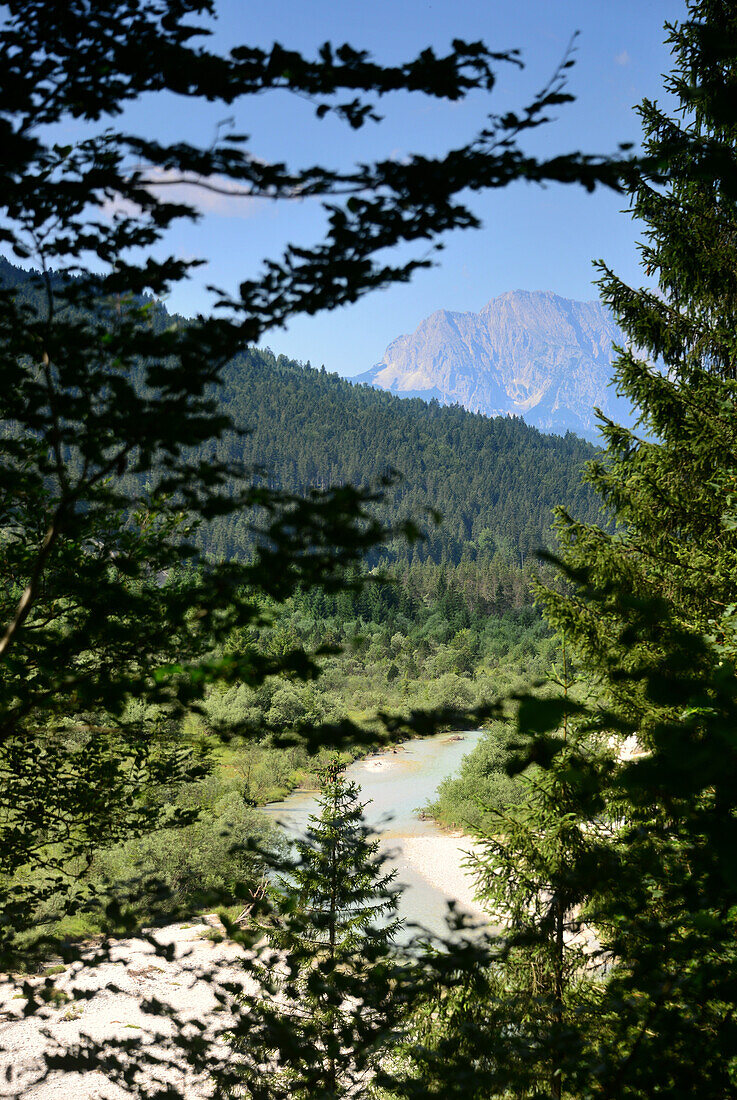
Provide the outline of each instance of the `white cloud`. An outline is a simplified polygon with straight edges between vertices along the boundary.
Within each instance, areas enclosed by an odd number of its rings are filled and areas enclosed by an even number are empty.
[[[205,214],[234,218],[248,218],[254,216],[268,204],[269,200],[252,196],[246,188],[241,187],[222,176],[199,177],[193,174],[153,167],[141,170],[142,183],[161,200],[186,204]],[[104,203],[101,209],[104,214],[110,217],[117,213],[133,216],[138,213],[138,207],[129,201],[118,197]]]
[[[190,205],[203,213],[213,214],[224,217],[236,217],[241,218],[254,216],[268,200],[258,198],[251,195],[246,188],[241,187],[224,177],[213,176],[207,177],[198,177],[192,174],[156,168],[144,174],[144,181],[154,193],[159,192],[161,198]]]
[[[621,66],[625,66],[629,65],[631,59],[629,54],[627,50],[622,50],[619,54],[615,55],[614,60],[617,65]]]

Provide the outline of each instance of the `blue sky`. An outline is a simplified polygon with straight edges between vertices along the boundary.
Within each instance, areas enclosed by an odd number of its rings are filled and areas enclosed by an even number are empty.
[[[406,95],[380,101],[385,122],[354,133],[330,118],[318,123],[312,105],[281,92],[236,104],[230,112],[158,97],[129,110],[127,119],[166,134],[209,143],[225,114],[232,115],[237,131],[251,134],[250,149],[258,156],[301,164],[317,163],[343,165],[355,159],[411,152],[441,152],[451,144],[470,139],[489,112],[523,105],[555,70],[574,31],[580,31],[569,86],[577,102],[559,110],[557,121],[537,133],[528,147],[537,152],[613,152],[618,142],[639,140],[639,124],[633,108],[644,96],[663,99],[661,74],[671,67],[662,24],[683,17],[686,4],[669,0],[339,0],[272,0],[258,5],[246,0],[219,0],[215,44],[224,47],[242,42],[268,47],[273,41],[309,52],[326,40],[369,49],[378,60],[390,63],[410,57],[429,44],[443,51],[454,37],[485,40],[492,49],[520,47],[526,67],[522,73],[508,65],[500,69],[498,87],[490,97],[479,95],[460,105],[441,104]],[[371,367],[394,337],[411,330],[434,309],[477,310],[492,297],[510,289],[548,289],[574,299],[596,297],[591,260],[602,256],[628,279],[638,281],[637,227],[622,210],[623,198],[600,190],[592,196],[577,187],[517,185],[472,200],[484,228],[449,236],[437,268],[417,275],[412,284],[379,292],[337,312],[293,321],[288,330],[271,333],[266,342],[276,351],[350,376]],[[280,204],[207,200],[200,224],[179,227],[167,240],[168,248],[181,255],[206,257],[209,265],[173,294],[169,306],[185,315],[207,307],[206,282],[233,290],[242,279],[257,274],[263,257],[278,254],[287,240],[306,244],[319,239],[321,218],[313,203]]]

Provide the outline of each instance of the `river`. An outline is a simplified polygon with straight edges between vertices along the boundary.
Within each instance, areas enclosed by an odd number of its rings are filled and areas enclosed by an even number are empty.
[[[449,901],[468,900],[469,890],[464,878],[455,893],[453,883],[459,881],[458,864],[463,857],[456,845],[433,821],[420,819],[416,811],[432,798],[442,780],[456,772],[464,756],[472,750],[481,736],[481,730],[452,735],[444,734],[408,741],[395,751],[388,750],[355,762],[348,767],[347,775],[361,787],[367,824],[379,835],[388,864],[397,868],[397,882],[403,886],[399,914],[409,927],[418,926],[436,935],[447,934],[446,916]],[[266,809],[292,834],[305,834],[309,815],[317,810],[314,792],[296,791],[282,802],[270,804]],[[417,860],[418,849],[433,849],[434,882],[419,869],[428,859]],[[447,866],[438,868],[438,862],[444,860]],[[434,838],[437,844],[427,843]],[[479,918],[478,910],[472,916]]]

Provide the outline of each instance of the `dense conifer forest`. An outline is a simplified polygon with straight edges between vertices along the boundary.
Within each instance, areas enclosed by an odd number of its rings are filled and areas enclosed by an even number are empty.
[[[401,479],[387,490],[384,517],[390,522],[400,517],[420,520],[429,537],[411,546],[397,540],[391,546],[391,558],[403,560],[456,564],[462,560],[488,559],[499,551],[521,564],[551,543],[552,508],[561,503],[580,519],[595,520],[600,503],[581,479],[584,464],[596,449],[571,433],[563,437],[545,435],[516,418],[492,418],[418,399],[402,399],[255,348],[236,358],[225,371],[222,405],[236,425],[250,431],[245,437],[228,433],[213,448],[218,459],[264,468],[267,484],[299,493],[340,483],[371,485],[392,469]],[[207,550],[226,557],[241,554],[251,540],[246,519],[235,517],[209,525]],[[430,508],[439,512],[443,523],[438,527],[426,516]]]
[[[217,397],[219,411],[231,418],[235,429],[193,451],[192,458],[220,461],[256,475],[252,480],[296,494],[345,483],[376,487],[389,472],[398,476],[386,490],[380,517],[390,525],[403,518],[418,521],[426,537],[412,544],[396,538],[381,555],[384,560],[446,564],[498,558],[509,565],[534,561],[538,550],[552,546],[552,509],[560,504],[583,523],[599,519],[600,501],[582,479],[584,464],[596,454],[595,447],[571,433],[561,436],[544,434],[514,417],[488,417],[418,399],[403,399],[262,349],[252,348],[236,356],[225,368]],[[201,529],[198,540],[208,556],[227,559],[247,556],[254,543],[253,516],[243,512],[216,518]],[[0,259],[0,285],[20,289],[20,300],[36,310],[40,296],[24,271]],[[156,332],[188,323],[151,299],[142,299],[148,322]],[[143,369],[133,369],[138,389],[143,389]],[[430,511],[437,512],[442,522],[435,522]]]

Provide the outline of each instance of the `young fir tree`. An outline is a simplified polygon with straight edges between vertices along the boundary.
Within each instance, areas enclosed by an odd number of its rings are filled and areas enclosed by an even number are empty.
[[[254,964],[251,976],[258,981],[258,993],[243,1000],[234,1042],[242,1061],[235,1067],[236,1079],[246,1083],[247,1094],[259,1100],[308,1097],[312,1100],[365,1096],[383,1056],[396,1040],[401,1015],[393,941],[402,923],[396,916],[398,893],[392,886],[396,871],[387,872],[378,853],[379,840],[371,837],[364,821],[359,786],[347,780],[337,762],[326,770],[319,800],[319,813],[311,816],[309,833],[295,843],[299,861],[278,879],[268,923],[267,944]]]

